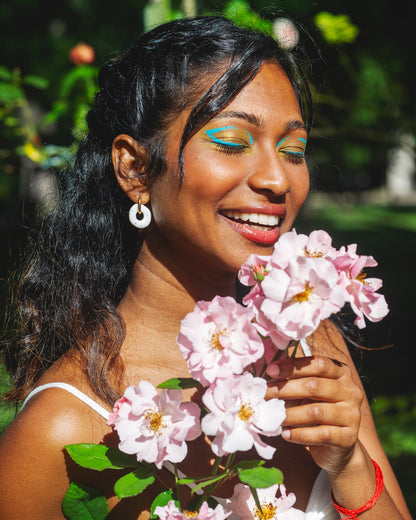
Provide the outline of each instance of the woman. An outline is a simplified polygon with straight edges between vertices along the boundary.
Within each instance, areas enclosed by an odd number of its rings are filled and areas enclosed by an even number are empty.
[[[289,231],[308,193],[309,179],[304,156],[310,120],[310,95],[295,57],[280,49],[272,38],[239,28],[219,17],[203,17],[168,23],[142,36],[123,56],[104,65],[99,77],[100,90],[88,118],[89,133],[79,148],[74,171],[62,179],[59,207],[41,226],[36,254],[21,284],[22,341],[8,354],[16,382],[10,398],[23,399],[34,387],[39,388],[3,436],[0,443],[1,519],[62,519],[61,501],[71,479],[104,489],[115,519],[149,518],[149,506],[158,489],[156,483],[137,498],[120,502],[113,496],[111,475],[87,471],[75,466],[63,453],[66,444],[92,442],[117,446],[117,437],[82,395],[78,397],[58,384],[67,383],[108,411],[127,386],[146,379],[155,385],[171,377],[190,376],[176,341],[180,322],[199,300],[211,300],[215,295],[236,296],[236,272],[251,253],[268,255],[281,234]],[[326,497],[318,507],[327,508],[330,484],[335,500],[346,508],[357,509],[373,497],[376,481],[372,457],[381,466],[386,484],[380,499],[362,518],[410,519],[396,480],[378,440],[360,381],[343,340],[330,323],[324,323],[310,339],[314,357],[299,356],[270,366],[269,396],[287,400],[286,434],[277,440],[277,466],[283,470],[286,487],[297,495],[297,507],[305,511],[317,476],[327,474]],[[180,466],[186,474],[206,474],[210,464],[209,451],[203,441],[196,441],[187,463]],[[334,507],[309,518],[338,518]],[[218,496],[230,496],[230,489],[218,489]]]

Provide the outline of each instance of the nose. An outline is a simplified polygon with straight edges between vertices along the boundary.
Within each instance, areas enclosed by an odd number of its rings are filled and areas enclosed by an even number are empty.
[[[248,184],[254,191],[267,192],[275,197],[284,195],[290,191],[290,182],[288,173],[286,170],[285,165],[275,149],[268,151],[262,151],[261,158],[257,163],[255,169],[250,175],[248,179]]]

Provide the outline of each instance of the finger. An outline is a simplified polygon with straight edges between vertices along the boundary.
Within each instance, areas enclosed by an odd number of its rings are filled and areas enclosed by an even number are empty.
[[[304,377],[304,378],[284,380],[285,381],[277,381],[269,385],[266,395],[268,399],[275,397],[286,400],[301,399],[308,399],[316,401],[336,402],[349,399],[349,390],[346,385],[342,385],[340,380],[332,379],[327,379],[319,377]]]
[[[289,379],[303,377],[310,375],[332,378],[337,378],[342,376],[348,368],[348,366],[338,360],[323,356],[310,356],[312,357],[298,358],[288,358],[272,364],[266,370],[267,374],[275,380]]]
[[[357,435],[355,431],[347,427],[343,428],[330,425],[321,425],[319,426],[312,427],[290,428],[284,429],[281,435],[285,440],[298,444],[313,446],[330,446],[345,449],[350,447],[357,441]]]
[[[306,427],[322,425],[328,425],[340,427],[348,427],[354,430],[358,431],[360,420],[360,409],[356,406],[350,406],[344,403],[331,404],[327,403],[311,403],[286,409],[286,417],[283,423],[283,427]]]

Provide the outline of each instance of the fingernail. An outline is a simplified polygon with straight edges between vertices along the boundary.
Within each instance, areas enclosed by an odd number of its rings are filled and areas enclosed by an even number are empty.
[[[280,369],[279,365],[275,364],[273,364],[269,366],[266,371],[269,376],[273,378],[273,377],[277,377],[280,373]]]
[[[284,439],[289,440],[291,436],[291,431],[288,429],[282,431],[281,435]]]

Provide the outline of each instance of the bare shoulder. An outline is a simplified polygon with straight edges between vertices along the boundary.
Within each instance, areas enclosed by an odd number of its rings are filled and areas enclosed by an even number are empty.
[[[2,499],[0,503],[0,518],[4,520],[27,517],[27,511],[31,511],[30,518],[34,520],[48,518],[56,520],[64,518],[61,511],[61,502],[69,484],[70,462],[65,454],[64,445],[82,442],[101,442],[106,431],[112,432],[105,424],[105,420],[72,395],[59,388],[51,388],[41,392],[32,398],[24,409],[15,419],[0,439],[0,486],[2,490]]]

